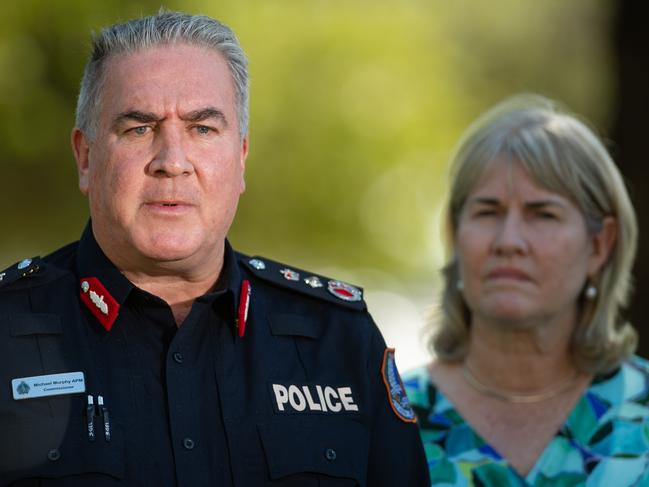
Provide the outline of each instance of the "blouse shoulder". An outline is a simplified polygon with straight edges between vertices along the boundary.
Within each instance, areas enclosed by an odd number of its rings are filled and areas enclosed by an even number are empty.
[[[606,376],[596,378],[588,391],[611,405],[620,405],[626,403],[635,403],[644,406],[649,406],[649,361],[643,358],[634,355],[623,362],[617,370]]]
[[[424,409],[429,409],[432,407],[431,400],[431,389],[434,389],[427,366],[422,366],[409,370],[402,374],[402,380],[408,397],[410,402],[413,407]]]
[[[639,356],[633,354],[622,366],[632,367],[636,369],[645,375],[645,376],[649,377],[649,360]]]

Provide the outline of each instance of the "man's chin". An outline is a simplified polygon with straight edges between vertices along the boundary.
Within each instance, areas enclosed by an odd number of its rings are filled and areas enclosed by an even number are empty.
[[[197,253],[195,249],[184,247],[169,246],[165,247],[143,248],[139,249],[141,255],[148,259],[148,260],[162,264],[167,263],[171,264],[184,261],[189,260]]]
[[[199,252],[200,244],[189,236],[181,234],[168,234],[166,235],[148,235],[135,241],[134,246],[142,256],[151,261],[162,263],[173,263],[190,259]]]

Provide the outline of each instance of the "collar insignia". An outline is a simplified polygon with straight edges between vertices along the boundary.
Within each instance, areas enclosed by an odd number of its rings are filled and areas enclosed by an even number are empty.
[[[248,316],[249,306],[250,302],[251,290],[250,282],[247,280],[243,280],[241,289],[239,306],[238,311],[237,325],[238,331],[238,336],[243,337],[245,333],[246,324]]]
[[[93,277],[88,277],[80,279],[80,298],[95,317],[106,330],[110,331],[118,315],[120,305],[110,294],[97,278]]]

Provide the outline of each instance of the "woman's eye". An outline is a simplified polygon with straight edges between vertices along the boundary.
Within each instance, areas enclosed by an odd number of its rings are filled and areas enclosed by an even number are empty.
[[[537,214],[539,218],[543,219],[552,220],[556,219],[557,217],[554,213],[548,212],[540,212]]]
[[[477,217],[485,217],[494,216],[497,214],[496,210],[492,209],[482,209],[474,212],[474,216]]]

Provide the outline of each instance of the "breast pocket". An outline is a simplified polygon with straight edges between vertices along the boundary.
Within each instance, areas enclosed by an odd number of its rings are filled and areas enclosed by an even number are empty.
[[[69,404],[68,398],[64,396],[59,397],[55,396],[45,399],[29,400],[17,405],[13,397],[12,380],[71,371],[67,366],[62,342],[63,334],[60,316],[52,314],[14,314],[0,316],[0,340],[0,355],[2,362],[0,369],[0,417],[18,420],[45,415],[67,415]]]
[[[44,374],[66,366],[61,347],[62,328],[60,316],[52,314],[17,314],[0,317],[0,321],[8,324],[9,338],[0,341],[0,355],[5,365],[4,372],[14,377],[19,376],[31,376]]]
[[[83,423],[75,418],[70,421],[59,418],[49,419],[43,418],[26,424],[16,423],[3,426],[3,433],[14,439],[10,448],[6,444],[0,453],[0,486],[8,485],[21,479],[37,479],[39,487],[51,487],[63,485],[67,487],[122,485],[125,474],[123,430],[117,425],[113,425],[110,443],[99,437],[93,442],[88,441]]]
[[[270,478],[268,485],[280,487],[334,486],[345,487],[359,486],[365,487],[368,455],[369,436],[366,427],[361,423],[352,419],[330,416],[300,418],[293,417],[279,418],[267,423],[258,425]]]

